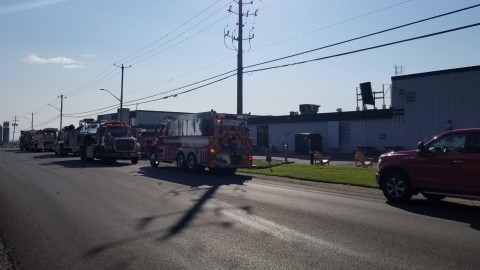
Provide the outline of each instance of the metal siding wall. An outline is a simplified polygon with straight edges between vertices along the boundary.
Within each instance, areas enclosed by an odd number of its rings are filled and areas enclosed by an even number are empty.
[[[326,144],[326,149],[339,149],[340,147],[339,136],[340,138],[339,122],[337,121],[328,121],[327,124],[326,136],[325,140],[326,140],[325,146]]]
[[[407,148],[415,148],[418,142],[428,140],[437,135],[445,131],[447,120],[452,120],[453,128],[480,127],[480,105],[480,71],[472,71],[470,72],[435,75],[425,77],[407,78],[403,80],[397,80],[393,82],[395,101],[394,106],[398,108],[405,108],[405,113],[403,120],[404,129],[399,129],[399,141]],[[415,102],[406,102],[405,97],[405,92],[415,92]],[[404,94],[399,93],[401,89],[404,89]],[[401,120],[403,117],[397,117]]]

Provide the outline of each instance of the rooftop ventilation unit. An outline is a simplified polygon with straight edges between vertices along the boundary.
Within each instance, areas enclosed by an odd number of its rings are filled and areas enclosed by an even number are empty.
[[[305,114],[317,114],[319,109],[320,105],[308,104],[300,104],[299,107],[300,114],[304,115]]]

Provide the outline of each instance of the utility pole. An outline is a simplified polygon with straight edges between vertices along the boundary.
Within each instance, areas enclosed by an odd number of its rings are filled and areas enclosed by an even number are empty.
[[[239,7],[238,38],[238,43],[237,66],[237,114],[239,115],[243,114],[243,23],[242,4],[242,0],[239,0]]]
[[[132,66],[124,67],[124,65],[119,66],[114,63],[114,66],[121,68],[121,87],[120,104],[120,115],[119,120],[122,121],[123,109],[123,88],[124,72],[124,68],[129,68]]]
[[[14,118],[12,126],[14,127],[12,139],[12,144],[11,142],[12,146],[14,143],[15,129],[17,125],[18,127],[17,121],[18,121],[15,115],[15,120]]]
[[[31,124],[31,130],[33,130],[33,117],[34,113],[32,111]]]
[[[68,97],[66,97],[62,94],[56,98],[58,98],[62,99],[61,100],[60,115],[60,126],[59,131],[62,130],[62,126],[63,110],[63,100]],[[32,124],[33,122],[33,113],[32,115]],[[33,127],[33,124],[32,125]]]
[[[253,1],[244,4],[241,0],[236,1],[238,5],[238,13],[233,11],[231,5],[228,11],[238,15],[238,37],[230,35],[229,31],[224,32],[224,37],[230,37],[232,40],[232,45],[235,47],[233,44],[234,41],[237,41],[237,48],[236,46],[237,54],[237,115],[243,114],[243,39],[244,41],[243,34],[243,26],[244,28],[243,18],[244,16],[248,18],[248,16],[257,16],[257,9],[253,14],[249,14],[249,10],[247,13],[243,13],[243,5],[249,4],[253,4]],[[254,35],[249,33],[249,37],[244,40],[249,40],[253,39]],[[251,31],[253,31],[253,26]]]

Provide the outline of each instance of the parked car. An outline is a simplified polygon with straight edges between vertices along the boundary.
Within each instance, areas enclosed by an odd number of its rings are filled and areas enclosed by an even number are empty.
[[[392,152],[381,155],[379,159],[376,180],[388,201],[407,201],[414,195],[420,193],[428,199],[439,200],[448,196],[480,199],[480,128],[447,131],[427,142],[419,142],[417,150],[409,151]]]

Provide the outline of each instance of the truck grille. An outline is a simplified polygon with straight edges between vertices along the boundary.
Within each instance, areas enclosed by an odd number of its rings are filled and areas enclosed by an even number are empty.
[[[127,139],[117,139],[115,142],[115,150],[118,152],[133,152],[135,149],[135,140]]]

